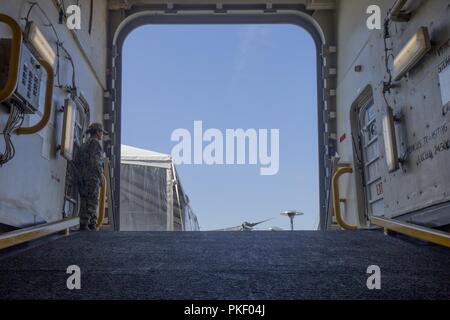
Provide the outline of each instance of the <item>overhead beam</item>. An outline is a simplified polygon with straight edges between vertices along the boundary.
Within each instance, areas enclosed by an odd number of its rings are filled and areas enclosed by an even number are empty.
[[[308,10],[332,10],[336,9],[336,0],[284,0],[280,1],[276,0],[266,0],[264,1],[258,0],[200,0],[130,0],[108,0],[108,10],[129,10],[135,6],[158,5],[188,6],[191,5],[218,5],[222,6],[245,5],[302,5],[306,6]]]

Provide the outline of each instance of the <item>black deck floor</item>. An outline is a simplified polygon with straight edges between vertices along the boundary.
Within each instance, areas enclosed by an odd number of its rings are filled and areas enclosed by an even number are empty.
[[[388,237],[377,231],[360,231],[356,232],[269,232],[141,233],[88,232],[74,234],[0,260],[0,299],[239,299],[450,299],[450,250],[429,244],[410,242],[400,238]],[[68,290],[66,286],[66,268],[74,263],[81,268],[81,290]],[[381,269],[381,291],[371,291],[366,287],[368,265],[378,265]]]

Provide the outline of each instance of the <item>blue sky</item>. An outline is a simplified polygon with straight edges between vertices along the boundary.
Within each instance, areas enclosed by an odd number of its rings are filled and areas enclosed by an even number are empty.
[[[174,129],[183,128],[193,132],[193,121],[202,120],[204,129],[217,128],[225,133],[225,129],[280,129],[280,166],[278,174],[273,176],[260,176],[259,165],[226,165],[222,166],[192,165],[178,165],[179,175],[203,230],[217,229],[238,225],[245,221],[253,222],[270,218],[276,218],[260,226],[262,230],[274,226],[289,229],[289,220],[278,213],[285,210],[300,210],[306,214],[295,221],[295,228],[301,230],[316,229],[319,221],[319,200],[317,126],[316,57],[315,46],[309,34],[301,28],[291,25],[150,25],[141,27],[130,34],[126,40],[123,52],[123,72],[122,143],[142,148],[169,154],[176,143],[170,140]]]

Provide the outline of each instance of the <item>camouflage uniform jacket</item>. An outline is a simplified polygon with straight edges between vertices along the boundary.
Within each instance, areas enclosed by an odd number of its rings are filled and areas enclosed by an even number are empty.
[[[100,181],[102,177],[103,171],[103,152],[101,142],[96,139],[92,137],[81,146],[77,155],[75,164],[77,169],[79,178],[82,180],[89,180],[94,179]]]

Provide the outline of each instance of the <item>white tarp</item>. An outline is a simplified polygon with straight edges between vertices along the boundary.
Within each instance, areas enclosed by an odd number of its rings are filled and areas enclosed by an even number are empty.
[[[165,168],[167,169],[171,168],[172,162],[170,155],[160,153],[125,145],[121,145],[121,163],[130,164],[137,164],[145,166],[149,166]]]
[[[121,151],[120,230],[125,231],[194,231],[199,230],[197,219],[190,208],[189,201],[182,188],[170,155],[128,146],[122,144]]]

